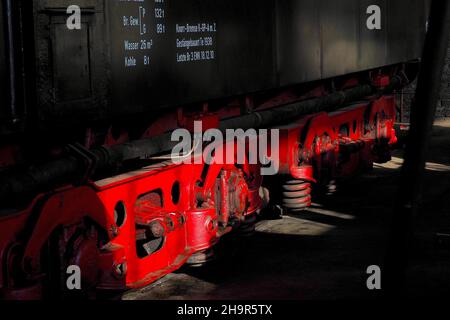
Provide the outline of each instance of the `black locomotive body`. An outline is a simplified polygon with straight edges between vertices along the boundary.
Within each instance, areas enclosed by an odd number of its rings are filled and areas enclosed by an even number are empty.
[[[64,0],[5,0],[1,2],[0,45],[0,74],[1,122],[2,132],[21,131],[24,127],[43,128],[76,126],[143,113],[152,113],[170,106],[183,106],[191,103],[255,92],[339,76],[413,60],[420,57],[426,26],[427,0],[396,1],[390,0],[346,0],[342,1],[272,0],[162,1],[81,0],[77,2],[81,10],[81,28],[70,29],[67,24],[73,12],[66,10],[73,2]],[[374,5],[379,7],[381,25],[377,28],[369,28],[367,22],[373,12],[367,10]]]

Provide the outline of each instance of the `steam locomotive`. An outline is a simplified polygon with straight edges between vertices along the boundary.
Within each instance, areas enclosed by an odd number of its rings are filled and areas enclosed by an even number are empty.
[[[80,269],[83,294],[105,290],[119,290],[147,285],[187,263],[198,265],[211,258],[213,248],[224,234],[252,231],[256,218],[265,206],[288,212],[301,212],[311,204],[313,187],[319,192],[333,180],[351,175],[371,167],[374,162],[388,162],[392,145],[396,143],[395,123],[397,114],[395,94],[415,79],[426,33],[428,4],[426,0],[391,1],[387,0],[257,0],[183,0],[78,0],[76,4],[66,0],[1,0],[0,11],[0,294],[5,299],[37,299],[53,295],[71,295],[65,283],[68,267],[75,266]],[[203,129],[277,129],[280,133],[277,177],[261,177],[262,163],[175,163],[166,156],[173,146],[172,134],[177,128],[193,132],[196,122],[201,122]],[[234,141],[225,141],[224,150],[234,150]]]

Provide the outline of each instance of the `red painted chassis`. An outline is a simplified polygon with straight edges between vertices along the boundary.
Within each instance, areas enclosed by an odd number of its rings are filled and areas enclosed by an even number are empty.
[[[0,292],[7,298],[38,298],[42,296],[48,266],[45,261],[51,240],[56,238],[59,273],[64,275],[64,268],[72,264],[79,265],[83,273],[83,285],[98,289],[124,289],[144,286],[179,268],[190,259],[203,255],[217,243],[222,236],[250,217],[259,213],[263,209],[264,203],[262,188],[263,182],[258,165],[218,165],[188,164],[176,165],[166,162],[79,187],[69,186],[37,197],[27,209],[0,219],[0,255],[2,262],[0,266]],[[280,175],[309,183],[346,176],[354,173],[377,162],[389,160],[389,147],[396,142],[394,124],[396,115],[395,100],[393,96],[382,96],[369,99],[332,113],[320,113],[301,117],[290,124],[280,127]],[[307,205],[312,200],[306,197]]]

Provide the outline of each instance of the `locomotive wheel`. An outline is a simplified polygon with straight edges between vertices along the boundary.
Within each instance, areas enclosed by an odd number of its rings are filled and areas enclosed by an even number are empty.
[[[190,257],[186,263],[186,265],[193,268],[197,268],[202,267],[216,259],[216,256],[213,248],[211,248],[204,251],[198,252],[194,254]]]
[[[27,280],[26,273],[23,272],[21,263],[23,255],[23,247],[19,244],[15,242],[7,251],[5,255],[5,262],[8,279],[7,287],[0,289],[0,298],[6,300],[41,300],[43,293],[43,287],[40,279],[36,279],[33,281]]]

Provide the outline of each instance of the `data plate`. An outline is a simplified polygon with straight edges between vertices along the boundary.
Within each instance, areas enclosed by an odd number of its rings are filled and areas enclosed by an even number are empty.
[[[172,1],[160,0],[127,1],[113,0],[108,2],[110,28],[114,103],[118,106],[115,110],[138,111],[145,110],[150,103],[153,108],[216,98],[270,88],[276,86],[276,79],[273,40],[273,0],[218,0],[214,1],[194,0]]]

